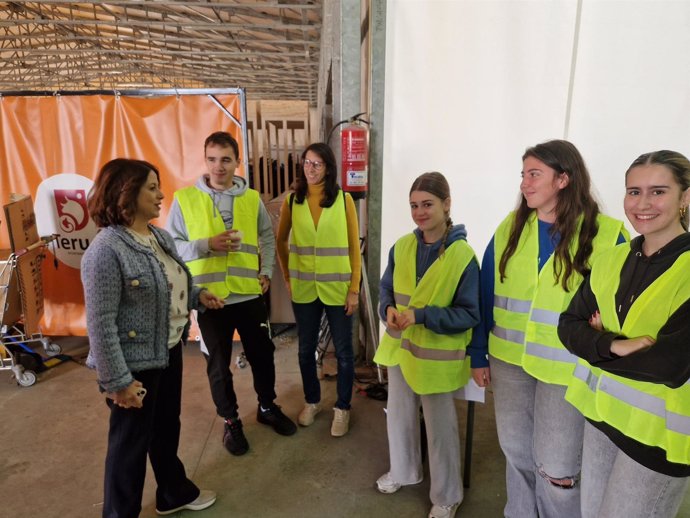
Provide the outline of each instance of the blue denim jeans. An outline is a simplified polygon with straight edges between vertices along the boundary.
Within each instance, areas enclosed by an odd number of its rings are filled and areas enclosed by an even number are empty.
[[[319,403],[321,399],[321,391],[317,373],[316,352],[321,315],[325,311],[332,336],[337,360],[337,399],[335,407],[346,410],[350,409],[354,379],[354,356],[352,344],[352,316],[346,315],[344,305],[332,306],[323,304],[318,298],[314,302],[306,303],[292,303],[297,325],[299,348],[298,356],[306,403]]]
[[[494,395],[496,422],[500,446],[506,458],[507,503],[504,512],[506,518],[524,518],[528,517],[553,518],[580,518],[580,477],[584,420],[583,416],[563,398],[567,387],[541,382],[524,371],[521,366],[507,363],[490,356],[492,384]],[[556,484],[555,480],[562,481],[562,485]]]
[[[688,487],[689,477],[673,477],[653,471],[638,463],[625,454],[603,433],[586,421],[584,434],[582,492],[582,518],[672,518],[676,516]]]

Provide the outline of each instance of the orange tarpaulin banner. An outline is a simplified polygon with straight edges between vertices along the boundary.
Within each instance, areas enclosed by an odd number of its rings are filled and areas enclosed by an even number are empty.
[[[0,95],[0,202],[7,203],[10,193],[29,194],[34,200],[37,225],[40,235],[59,234],[43,266],[44,316],[42,330],[45,334],[64,335],[86,335],[83,297],[79,266],[83,252],[95,235],[96,229],[86,210],[86,196],[99,169],[105,162],[118,157],[146,160],[159,168],[164,199],[161,217],[153,223],[164,226],[174,190],[193,184],[204,171],[204,140],[210,133],[221,130],[230,132],[239,142],[243,161],[238,173],[244,175],[246,160],[246,114],[244,92],[240,89],[221,90],[149,91],[144,92],[90,93],[63,92],[53,95]],[[7,230],[0,225],[0,249],[10,248]]]

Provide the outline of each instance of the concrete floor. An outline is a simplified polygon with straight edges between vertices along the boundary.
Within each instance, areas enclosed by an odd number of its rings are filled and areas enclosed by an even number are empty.
[[[393,495],[379,494],[373,482],[389,468],[383,403],[358,393],[354,396],[351,429],[347,436],[335,439],[330,436],[331,411],[321,413],[312,427],[299,429],[293,437],[283,437],[255,421],[256,401],[251,382],[251,371],[233,366],[241,414],[251,451],[241,457],[233,457],[222,448],[222,422],[214,413],[205,373],[204,360],[196,346],[186,347],[180,456],[190,477],[201,487],[218,492],[218,503],[203,512],[182,512],[172,516],[195,516],[199,518],[299,517],[310,518],[344,518],[364,516],[425,517],[430,507],[428,477],[419,485],[405,488]],[[38,383],[28,389],[16,386],[9,371],[0,371],[0,435],[4,442],[0,459],[0,517],[80,518],[101,516],[103,463],[105,454],[108,410],[96,388],[94,373],[79,363],[86,354],[86,339],[73,337],[54,340],[78,362],[65,362],[41,374]],[[471,482],[457,516],[471,518],[500,517],[505,502],[504,459],[497,444],[491,392],[486,403],[476,405]],[[303,404],[294,333],[289,331],[276,338],[277,400],[286,414],[295,419]],[[155,482],[149,469],[143,500],[141,518],[153,518]],[[322,382],[324,403],[329,404],[335,400],[335,382],[330,377]],[[460,424],[464,436],[467,403],[457,401]],[[690,498],[686,498],[679,517],[690,517]],[[366,366],[357,372],[359,378],[375,376]]]

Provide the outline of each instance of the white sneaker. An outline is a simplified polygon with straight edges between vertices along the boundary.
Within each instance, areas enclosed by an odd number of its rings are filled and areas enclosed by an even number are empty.
[[[298,417],[298,423],[302,426],[306,427],[312,425],[315,419],[315,416],[322,410],[319,403],[312,404],[307,402],[304,407],[300,413]]]
[[[454,504],[445,506],[433,505],[428,515],[428,518],[452,518],[454,517],[459,506],[460,502]]]
[[[185,505],[173,509],[162,511],[156,509],[156,513],[159,515],[167,515],[184,510],[191,510],[196,511],[206,509],[215,503],[216,499],[216,493],[209,490],[200,490],[199,496],[191,502]]]
[[[421,483],[424,477],[420,477],[417,481],[407,484],[405,484],[395,481],[392,477],[390,472],[387,472],[378,479],[376,483],[377,485],[377,489],[382,493],[387,494],[391,494],[396,492],[404,485],[415,485]]]
[[[377,488],[379,492],[386,494],[391,494],[397,492],[402,486],[402,484],[395,481],[391,478],[390,472],[387,472],[379,478],[376,482]]]
[[[349,428],[350,411],[338,408],[334,408],[334,417],[332,422],[331,431],[331,435],[334,437],[339,437],[343,436],[348,432]]]

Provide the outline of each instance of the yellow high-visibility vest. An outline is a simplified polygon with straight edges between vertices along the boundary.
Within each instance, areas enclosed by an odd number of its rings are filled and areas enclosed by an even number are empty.
[[[292,300],[297,303],[308,303],[318,299],[326,305],[344,305],[351,280],[351,268],[349,254],[348,230],[343,190],[340,190],[333,204],[329,207],[324,207],[319,220],[318,228],[315,227],[307,201],[291,204],[292,225],[289,249],[289,258],[288,262]]]
[[[537,212],[532,212],[521,234],[516,252],[507,264],[505,280],[501,283],[499,268],[500,258],[507,245],[515,214],[511,213],[500,225],[494,237],[495,261],[494,318],[495,324],[489,336],[489,350],[491,355],[509,363],[522,366],[526,372],[546,383],[567,385],[577,358],[566,350],[557,335],[558,320],[561,312],[566,309],[582,281],[582,276],[575,271],[568,280],[569,291],[564,290],[561,283],[554,280],[555,256],[551,255],[539,272],[538,265],[539,243]],[[627,238],[627,233],[621,221],[602,215],[597,215],[598,232],[592,242],[593,249],[590,262],[602,252],[615,246],[621,233]],[[582,221],[580,217],[577,233],[570,243],[571,256],[575,254]]]
[[[430,394],[451,392],[465,385],[470,378],[470,362],[466,355],[466,348],[471,339],[472,330],[450,335],[434,333],[422,324],[415,324],[401,332],[387,329],[382,338],[374,358],[375,362],[387,366],[399,365],[405,380],[416,394]],[[416,279],[416,262],[417,240],[415,234],[408,234],[397,241],[394,248],[395,268],[393,274],[394,295],[398,311],[429,306],[447,307],[451,305],[457,286],[464,271],[476,255],[464,239],[452,243],[441,257],[437,258],[417,284]]]
[[[560,315],[569,305],[583,279],[579,273],[574,272],[568,281],[569,291],[565,293],[560,282],[555,284],[552,277],[540,276],[538,286],[534,296],[525,334],[525,347],[522,359],[523,369],[532,376],[546,383],[567,385],[577,360],[563,345],[558,337],[557,328]],[[621,221],[600,214],[597,218],[598,232],[592,242],[592,251],[588,264],[592,265],[599,255],[615,246],[621,233],[627,238],[627,234]],[[570,252],[572,257],[576,252],[578,234],[570,245]],[[546,264],[550,267],[547,275],[553,275],[553,255]]]
[[[219,252],[209,251],[209,255],[186,262],[195,284],[206,288],[221,299],[231,294],[249,295],[262,293],[258,279],[259,269],[258,220],[260,199],[258,191],[248,189],[240,196],[235,196],[233,203],[233,228],[243,232],[240,251]],[[208,238],[220,234],[226,230],[225,224],[210,195],[193,186],[178,190],[174,196],[181,208],[190,241]]]
[[[610,373],[594,367],[580,358],[567,388],[566,399],[589,419],[606,423],[627,436],[643,444],[664,449],[669,462],[690,464],[690,382],[674,390],[662,384],[637,381]],[[659,331],[675,311],[690,298],[690,251],[679,256],[671,267],[659,277],[633,302],[621,327],[615,307],[615,297],[620,281],[620,272],[631,248],[625,243],[602,256],[593,266],[590,284],[597,301],[604,329],[630,338],[647,335],[656,338]]]

